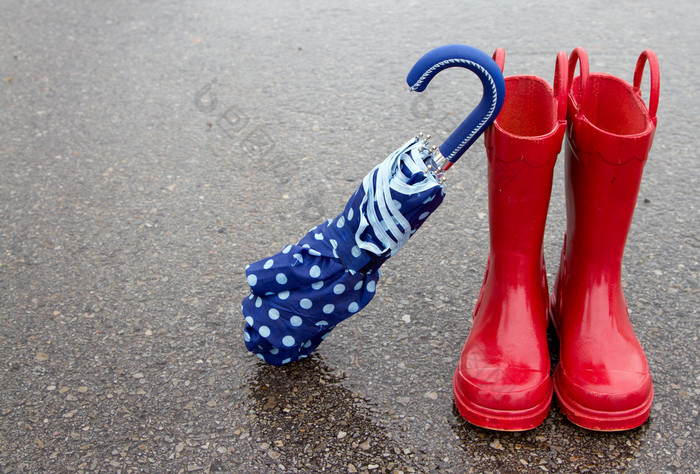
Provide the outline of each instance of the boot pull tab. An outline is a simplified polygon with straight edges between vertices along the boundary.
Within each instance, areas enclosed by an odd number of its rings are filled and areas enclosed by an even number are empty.
[[[440,169],[447,170],[478,138],[495,119],[503,104],[505,93],[505,84],[503,76],[497,65],[487,54],[480,50],[466,45],[458,44],[452,44],[439,47],[430,51],[417,61],[407,76],[407,82],[411,91],[422,92],[435,75],[445,69],[452,67],[464,67],[475,73],[482,83],[483,91],[481,100],[477,106],[447,139],[439,146],[436,161]]]
[[[660,77],[658,61],[656,54],[650,49],[646,49],[640,55],[636,65],[633,82],[633,88],[635,92],[641,96],[641,81],[646,62],[649,63],[651,77],[650,96],[648,104],[650,117],[655,124],[658,106],[660,87]]]
[[[589,66],[588,57],[585,49],[581,47],[577,47],[572,52],[569,58],[568,66],[567,91],[571,94],[572,85],[577,63],[580,65],[580,90],[579,95],[580,99],[575,102],[580,105],[583,102],[582,97],[585,90],[587,89],[589,72]]]
[[[505,52],[505,48],[499,47],[494,52],[492,58],[496,63],[502,72],[504,71]]]
[[[558,103],[558,121],[565,121],[567,113],[567,99],[568,91],[570,87],[569,82],[570,77],[569,72],[567,55],[565,51],[560,51],[557,55],[555,67],[555,72],[553,86],[553,91]]]

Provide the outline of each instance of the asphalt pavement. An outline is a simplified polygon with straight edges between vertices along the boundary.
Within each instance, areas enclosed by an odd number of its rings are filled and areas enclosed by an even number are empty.
[[[4,0],[0,5],[0,472],[700,472],[698,421],[700,372],[698,335],[700,219],[698,135],[700,63],[693,56],[699,41],[700,6],[696,1],[464,2],[321,2]],[[479,82],[463,70],[442,72],[423,94],[409,93],[404,77],[417,59],[433,47],[462,42],[489,52],[500,46],[506,49],[505,75],[534,74],[552,81],[556,52],[582,46],[588,50],[592,71],[604,71],[631,81],[637,57],[646,47],[656,50],[662,70],[657,135],[647,163],[624,259],[623,282],[633,327],[648,357],[656,390],[651,418],[639,429],[618,433],[589,432],[566,421],[555,402],[544,424],[526,433],[495,433],[468,425],[454,410],[451,382],[486,265],[488,234],[485,150],[480,139],[449,172],[446,201],[397,256],[385,264],[375,299],[363,311],[339,325],[310,358],[284,367],[268,366],[245,350],[240,302],[248,293],[244,265],[275,253],[319,223],[338,214],[363,177],[376,164],[417,132],[431,133],[438,144],[479,100]],[[548,279],[555,279],[565,223],[562,155],[557,163],[545,239]]]

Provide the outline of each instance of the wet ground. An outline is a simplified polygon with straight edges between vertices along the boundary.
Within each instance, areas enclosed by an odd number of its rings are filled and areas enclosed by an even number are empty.
[[[6,0],[0,8],[0,472],[198,472],[612,472],[699,472],[698,252],[700,248],[697,137],[699,67],[691,49],[700,42],[696,26],[700,9],[695,1],[584,2],[564,8],[560,2],[445,2],[393,4],[368,2],[99,2]],[[649,360],[656,390],[650,420],[640,428],[624,433],[592,433],[568,423],[554,403],[547,421],[532,431],[512,434],[486,431],[466,424],[454,410],[450,380],[471,323],[471,313],[484,273],[488,237],[485,152],[480,140],[450,172],[447,200],[402,252],[385,265],[375,298],[366,309],[337,327],[310,359],[285,367],[269,367],[245,351],[239,302],[248,292],[243,267],[298,240],[309,228],[338,213],[368,170],[419,130],[442,140],[478,100],[477,80],[456,70],[441,74],[423,95],[409,93],[403,79],[414,62],[431,47],[454,42],[467,43],[489,52],[499,45],[507,49],[506,74],[537,74],[551,81],[556,51],[585,46],[594,72],[601,69],[631,81],[637,55],[647,47],[658,52],[662,72],[658,130],[643,180],[624,260],[624,285],[633,324]],[[557,164],[545,242],[550,282],[556,270],[564,226],[563,161]]]

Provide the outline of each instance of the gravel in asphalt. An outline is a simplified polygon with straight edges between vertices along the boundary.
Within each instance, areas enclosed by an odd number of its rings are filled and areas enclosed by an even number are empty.
[[[518,2],[514,1],[405,3],[329,2],[120,1],[100,2],[7,0],[0,5],[0,472],[699,472],[698,253],[698,72],[692,49],[699,43],[697,2]],[[445,71],[423,95],[408,93],[403,79],[415,60],[435,45],[462,42],[489,52],[500,45],[507,50],[505,74],[537,74],[551,81],[557,51],[586,47],[593,71],[603,70],[631,81],[637,56],[644,48],[654,48],[662,65],[659,125],[644,176],[624,259],[623,282],[632,322],[649,360],[656,393],[649,422],[622,434],[589,432],[567,422],[555,403],[543,425],[524,433],[499,433],[476,428],[463,421],[453,407],[451,377],[469,328],[488,253],[485,151],[482,139],[450,170],[447,199],[409,244],[384,266],[376,297],[365,310],[338,326],[311,358],[285,367],[269,367],[244,350],[240,301],[247,293],[244,265],[276,252],[340,210],[368,170],[420,130],[443,140],[479,98],[477,81],[458,71]],[[549,279],[553,282],[564,228],[563,159],[557,164],[545,240]],[[556,340],[550,346],[556,363]]]

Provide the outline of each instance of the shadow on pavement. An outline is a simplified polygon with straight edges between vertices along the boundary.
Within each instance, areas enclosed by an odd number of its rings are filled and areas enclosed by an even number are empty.
[[[398,442],[392,438],[390,432],[371,421],[371,412],[375,410],[361,396],[344,387],[342,383],[344,377],[336,374],[328,368],[318,354],[313,354],[310,358],[285,366],[274,367],[260,363],[256,371],[247,384],[251,397],[255,402],[252,408],[251,433],[258,446],[261,461],[271,467],[289,470],[294,468],[306,472],[360,472],[366,470],[385,472],[396,470],[407,472],[415,472],[411,451],[400,447]]]

